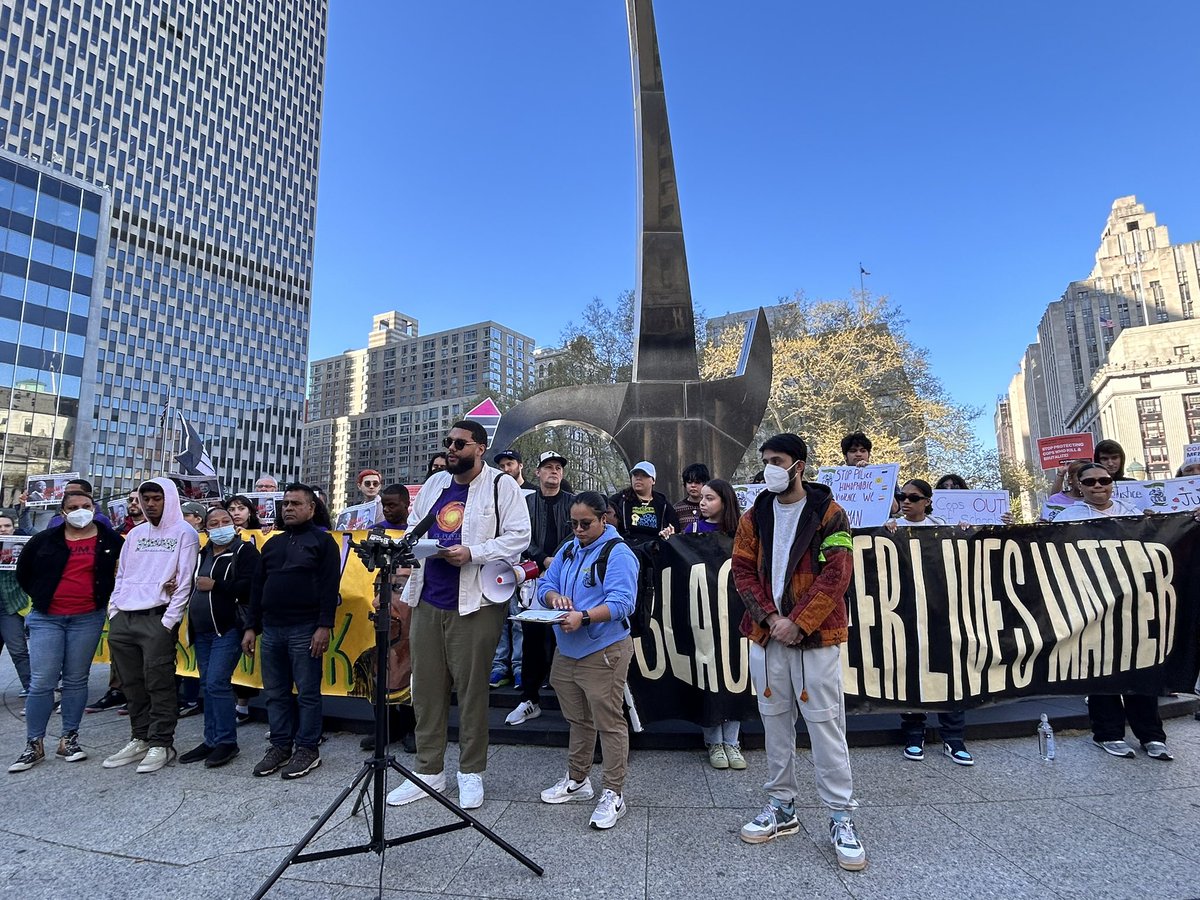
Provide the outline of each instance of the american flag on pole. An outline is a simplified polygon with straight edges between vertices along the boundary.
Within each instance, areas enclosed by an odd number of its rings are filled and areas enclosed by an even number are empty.
[[[1101,327],[1110,329],[1114,327],[1114,323],[1112,319],[1105,317],[1101,317],[1099,321],[1101,326]]]

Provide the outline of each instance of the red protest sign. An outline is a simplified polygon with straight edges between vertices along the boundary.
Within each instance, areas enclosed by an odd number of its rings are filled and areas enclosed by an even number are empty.
[[[1055,469],[1070,461],[1094,458],[1094,439],[1091,433],[1079,433],[1037,439],[1037,446],[1041,468],[1045,470]]]

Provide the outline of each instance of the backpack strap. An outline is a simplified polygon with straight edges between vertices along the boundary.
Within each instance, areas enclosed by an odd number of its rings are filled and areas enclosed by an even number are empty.
[[[617,537],[607,542],[603,545],[599,555],[592,565],[592,576],[596,584],[602,584],[606,574],[608,561],[615,545],[623,542],[621,538]]]

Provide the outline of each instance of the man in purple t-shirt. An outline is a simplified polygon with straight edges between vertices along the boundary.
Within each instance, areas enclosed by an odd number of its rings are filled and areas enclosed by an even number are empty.
[[[416,569],[404,587],[403,599],[412,607],[410,634],[413,703],[417,757],[414,774],[433,789],[443,791],[446,785],[444,769],[451,690],[457,693],[459,712],[459,804],[466,809],[479,808],[484,799],[482,775],[486,767],[488,745],[489,677],[493,657],[508,608],[507,597],[499,604],[483,598],[482,566],[495,560],[514,565],[531,542],[529,511],[516,480],[483,463],[488,435],[481,424],[467,419],[453,425],[446,440],[447,468],[426,480],[409,515],[410,527],[431,518],[427,537],[436,539],[442,549]],[[406,781],[387,795],[388,804],[400,806],[428,796],[415,783]]]

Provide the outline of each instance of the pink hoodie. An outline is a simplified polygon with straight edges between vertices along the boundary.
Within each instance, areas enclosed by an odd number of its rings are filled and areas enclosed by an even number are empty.
[[[158,526],[152,525],[148,520],[132,529],[126,536],[119,560],[115,586],[108,607],[108,615],[110,619],[119,611],[139,610],[168,606],[161,623],[171,629],[181,621],[191,592],[199,547],[198,533],[183,518],[176,485],[168,478],[156,478],[151,481],[162,488],[164,495],[164,510]],[[174,578],[175,590],[169,593],[165,586]]]

